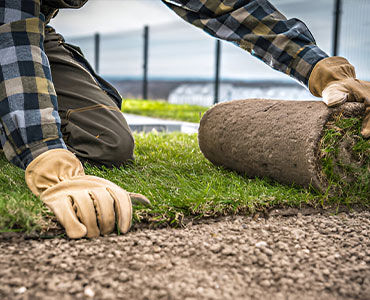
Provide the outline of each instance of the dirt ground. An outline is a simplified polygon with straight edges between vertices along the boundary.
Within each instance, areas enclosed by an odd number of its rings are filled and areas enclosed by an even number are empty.
[[[278,212],[268,218],[245,217],[239,216],[207,221],[202,224],[190,225],[182,229],[136,229],[123,236],[112,235],[91,240],[84,239],[75,241],[64,238],[41,240],[29,239],[12,234],[0,235],[0,299],[217,299],[370,299],[370,211],[359,211],[333,215],[328,213],[305,215],[281,216]]]

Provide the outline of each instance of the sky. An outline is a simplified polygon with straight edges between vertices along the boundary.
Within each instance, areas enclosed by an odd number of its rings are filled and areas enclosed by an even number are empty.
[[[180,19],[173,13],[159,0],[89,0],[82,9],[74,10],[61,10],[58,15],[51,23],[64,34],[69,36],[91,34],[96,32],[105,33],[121,31],[126,31],[141,28],[145,25],[157,25],[175,22]]]
[[[159,0],[90,0],[83,8],[76,10],[61,10],[55,19],[50,24],[68,40],[80,46],[88,59],[93,60],[93,41],[92,37],[97,31],[102,35],[101,52],[101,73],[105,75],[120,76],[140,76],[142,64],[142,29],[144,25],[150,25],[149,76],[156,77],[197,77],[201,78],[212,77],[214,72],[214,40],[200,30],[182,20]],[[340,54],[350,58],[352,63],[358,68],[358,75],[370,80],[370,59],[368,53],[370,42],[370,21],[367,17],[370,13],[370,0],[345,0],[343,6],[343,15]],[[332,52],[333,15],[334,0],[270,0],[287,18],[298,18],[305,22],[314,36],[319,47],[329,54]],[[235,46],[228,43],[223,43],[222,50],[221,77],[250,80],[257,79],[272,79],[287,80],[287,76],[274,71],[244,51]],[[119,36],[126,40],[126,44],[120,44]],[[82,38],[84,35],[91,38]]]

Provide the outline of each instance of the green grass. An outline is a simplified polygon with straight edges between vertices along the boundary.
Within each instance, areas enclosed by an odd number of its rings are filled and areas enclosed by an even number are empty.
[[[208,108],[203,106],[191,105],[184,104],[180,105],[176,104],[171,104],[167,102],[163,101],[143,100],[138,100],[124,99],[122,106],[122,111],[125,113],[136,114],[145,116],[154,117],[165,119],[170,119],[191,122],[199,122],[202,115]]]
[[[239,174],[213,165],[204,158],[199,149],[197,141],[197,134],[189,135],[177,133],[169,134],[136,134],[136,160],[132,165],[120,168],[108,169],[101,169],[87,165],[85,167],[88,174],[99,176],[108,179],[129,191],[144,193],[153,202],[150,208],[139,207],[135,209],[134,220],[138,222],[167,223],[176,226],[181,226],[185,219],[193,218],[210,217],[233,214],[247,214],[268,209],[274,207],[299,207],[306,205],[322,207],[341,204],[352,205],[356,204],[369,205],[356,197],[338,198],[331,198],[327,195],[321,195],[312,193],[307,190],[278,184],[269,180],[257,179],[249,179]],[[1,231],[38,231],[54,227],[56,223],[40,200],[33,196],[28,190],[24,182],[24,172],[8,163],[2,153],[0,159],[0,184],[1,188],[0,199],[0,225]]]
[[[358,118],[351,118],[338,114],[326,125],[326,129],[321,141],[321,160],[323,173],[328,180],[330,185],[329,190],[338,197],[345,198],[357,198],[365,202],[370,200],[370,140],[362,137],[360,133],[362,120]]]
[[[86,173],[108,179],[129,191],[142,193],[152,201],[152,207],[137,207],[134,211],[134,222],[165,223],[180,227],[184,221],[191,218],[214,217],[233,214],[247,214],[264,211],[276,207],[299,207],[308,205],[321,208],[344,205],[351,207],[358,205],[370,208],[369,189],[370,140],[363,140],[359,134],[360,123],[358,119],[343,119],[339,118],[330,124],[323,138],[322,155],[323,171],[330,181],[332,187],[341,188],[340,193],[332,194],[329,189],[326,194],[319,194],[309,190],[279,184],[267,179],[250,179],[243,175],[212,165],[200,152],[196,134],[190,135],[177,133],[169,134],[135,134],[136,144],[135,153],[136,159],[133,164],[119,169],[96,168],[85,164]],[[8,163],[3,154],[0,154],[0,231],[15,231],[40,232],[57,226],[56,220],[39,199],[32,195],[24,181],[24,171]],[[185,105],[175,105],[160,101],[124,100],[123,112],[195,122],[199,122],[200,114],[206,111],[205,107]],[[365,167],[357,171],[360,177],[359,184],[351,186],[336,175],[335,168],[338,163],[338,145],[349,134],[356,136],[356,142],[351,148]],[[339,161],[339,167],[348,168],[348,166],[342,166]]]
[[[31,194],[26,185],[24,179],[24,171],[14,166],[7,161],[3,153],[0,150],[0,232],[9,231],[29,231],[45,229],[52,225],[50,214],[41,201]]]

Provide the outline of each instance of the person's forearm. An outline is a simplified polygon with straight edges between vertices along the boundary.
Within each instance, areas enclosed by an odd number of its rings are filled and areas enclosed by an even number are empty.
[[[208,0],[204,1],[196,0],[162,0],[165,4],[186,21],[202,29],[214,37],[232,42],[264,61],[268,65],[277,70],[288,74],[307,86],[310,74],[316,63],[328,55],[316,46],[314,38],[304,23],[297,19],[291,19],[287,20],[272,4],[265,0],[237,0],[227,1],[227,4],[217,0]]]
[[[1,86],[0,103],[0,136],[3,149],[8,160],[20,167],[25,168],[37,156],[48,150],[58,148],[66,148],[60,130],[60,119],[57,109],[57,98],[51,78],[51,73],[49,63],[43,49],[44,31],[44,17],[40,12],[39,1],[33,0],[15,0],[4,3],[0,7],[0,82]]]

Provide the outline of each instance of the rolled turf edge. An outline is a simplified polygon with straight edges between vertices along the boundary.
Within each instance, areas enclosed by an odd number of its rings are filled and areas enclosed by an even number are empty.
[[[250,177],[267,177],[284,184],[295,184],[305,187],[310,187],[323,193],[329,193],[333,195],[370,199],[370,139],[364,140],[360,134],[361,121],[364,115],[365,107],[363,103],[346,103],[336,108],[328,108],[323,102],[313,101],[288,101],[280,100],[248,99],[225,102],[214,106],[206,112],[200,122],[198,138],[200,148],[205,157],[213,163],[245,174]]]

